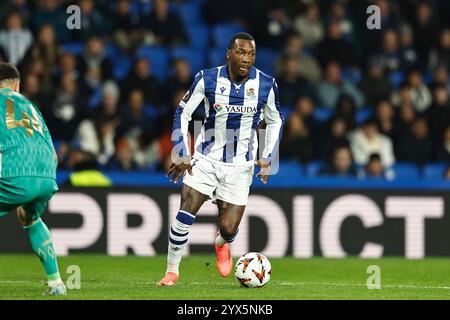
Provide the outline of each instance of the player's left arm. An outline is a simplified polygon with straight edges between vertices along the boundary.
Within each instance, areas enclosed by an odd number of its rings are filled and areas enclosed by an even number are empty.
[[[273,84],[268,96],[267,103],[264,110],[264,119],[266,124],[265,147],[263,151],[262,156],[256,163],[256,165],[262,168],[256,177],[261,177],[261,181],[266,185],[268,177],[270,173],[270,168],[273,160],[275,159],[278,152],[280,141],[282,136],[282,132],[285,119],[280,110],[279,95],[278,87],[274,78]]]

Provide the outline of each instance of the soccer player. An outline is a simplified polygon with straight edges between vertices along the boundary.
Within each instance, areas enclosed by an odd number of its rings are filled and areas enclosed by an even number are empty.
[[[66,289],[60,277],[54,248],[50,232],[40,217],[43,213],[49,200],[58,189],[56,181],[56,174],[57,160],[50,134],[40,113],[24,96],[19,93],[20,75],[16,67],[8,63],[0,63],[0,216],[4,216],[11,211],[17,209],[17,216],[21,225],[28,234],[33,251],[37,254],[44,268],[48,278],[48,288],[44,295],[66,295]]]
[[[227,64],[216,68],[201,70],[196,76],[192,85],[180,103],[175,113],[173,127],[172,142],[174,146],[172,164],[167,174],[174,183],[184,176],[181,194],[181,205],[174,222],[170,228],[166,274],[156,285],[175,285],[179,277],[179,267],[191,225],[194,223],[196,214],[204,202],[214,197],[219,210],[219,228],[215,240],[218,273],[225,278],[231,273],[233,265],[230,250],[230,243],[235,239],[247,202],[255,164],[261,168],[257,176],[266,184],[271,163],[277,151],[284,121],[283,117],[279,110],[278,88],[274,78],[265,74],[253,66],[256,52],[254,37],[247,33],[238,33],[230,39],[226,55]],[[191,159],[188,143],[188,126],[192,114],[203,100],[206,111],[206,118],[196,142],[194,154]],[[258,147],[257,132],[258,127],[263,118],[266,124],[265,148],[260,159],[255,159]]]

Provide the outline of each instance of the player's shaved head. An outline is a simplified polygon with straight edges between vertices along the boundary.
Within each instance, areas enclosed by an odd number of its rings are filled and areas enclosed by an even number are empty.
[[[16,90],[17,89],[20,78],[20,74],[17,68],[12,64],[4,62],[0,62],[0,87],[8,87],[14,90]]]
[[[255,39],[249,33],[243,32],[241,32],[236,34],[231,37],[229,42],[228,47],[229,50],[233,48],[235,44],[237,39],[247,40],[251,41],[255,41]]]

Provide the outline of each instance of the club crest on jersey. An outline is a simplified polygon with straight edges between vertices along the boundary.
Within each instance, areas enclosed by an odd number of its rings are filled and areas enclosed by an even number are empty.
[[[252,106],[232,105],[225,105],[217,103],[216,102],[213,106],[213,107],[216,111],[216,113],[232,113],[249,114],[253,114],[257,112],[257,106]]]
[[[254,88],[249,88],[247,91],[247,95],[250,99],[254,99],[256,96],[254,90]]]
[[[225,87],[221,87],[220,90],[222,94],[223,94],[226,89]]]

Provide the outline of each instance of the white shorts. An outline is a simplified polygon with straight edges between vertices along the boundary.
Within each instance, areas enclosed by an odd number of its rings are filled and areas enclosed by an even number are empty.
[[[254,170],[254,162],[250,161],[246,163],[240,164],[226,163],[208,158],[202,155],[194,154],[192,161],[192,176],[186,172],[183,181],[184,184],[206,195],[211,199],[216,199],[237,205],[247,205],[250,187],[252,183]]]

